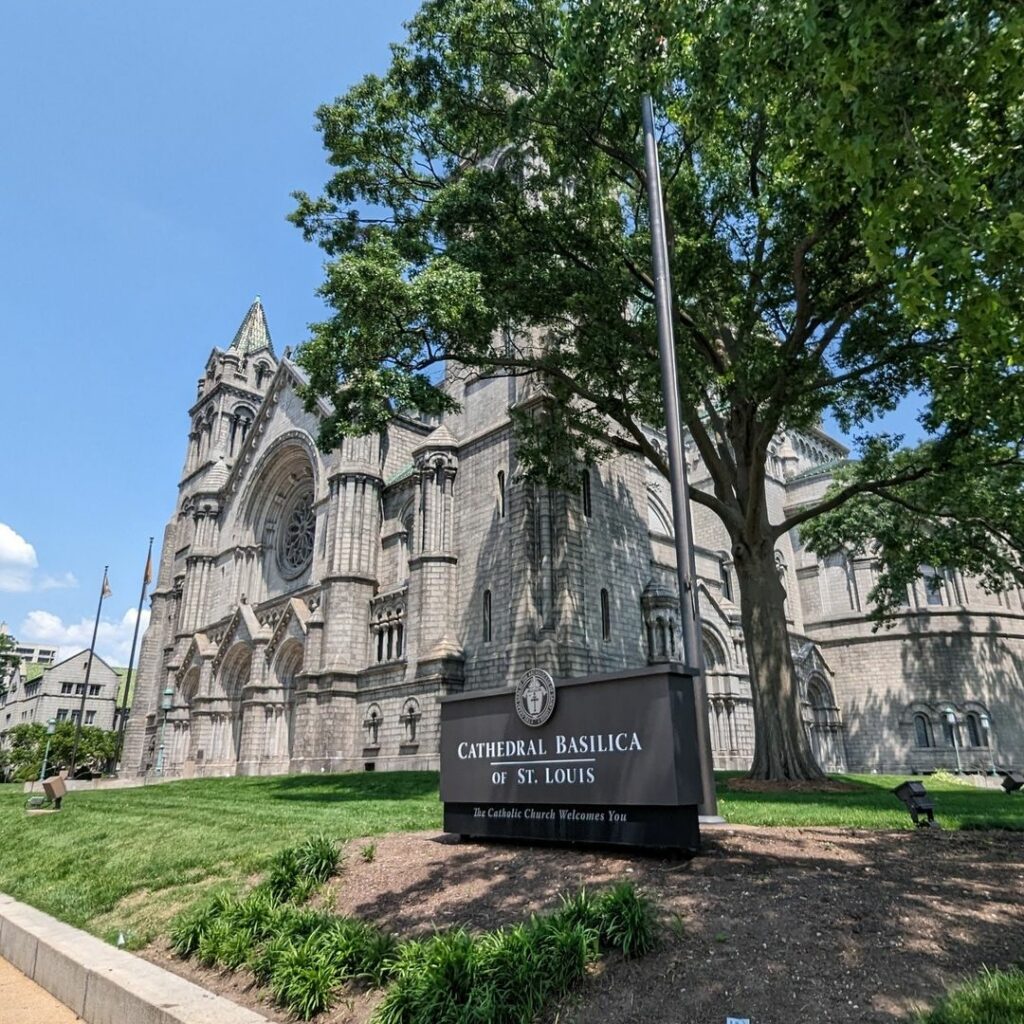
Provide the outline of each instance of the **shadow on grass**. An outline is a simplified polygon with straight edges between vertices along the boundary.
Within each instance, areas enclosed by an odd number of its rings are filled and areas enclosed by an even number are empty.
[[[274,800],[323,803],[354,801],[401,801],[438,794],[439,778],[437,772],[407,772],[373,773],[366,772],[331,775],[297,775],[267,779],[267,798]]]

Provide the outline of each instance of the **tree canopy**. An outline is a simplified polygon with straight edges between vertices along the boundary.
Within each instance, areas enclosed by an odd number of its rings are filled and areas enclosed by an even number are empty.
[[[563,482],[584,462],[631,450],[668,471],[645,426],[662,423],[639,97],[649,90],[657,107],[685,425],[713,482],[691,496],[718,515],[730,534],[740,587],[758,733],[755,774],[803,778],[816,772],[802,730],[773,551],[776,538],[798,526],[820,550],[871,542],[889,571],[878,593],[881,605],[924,561],[962,564],[997,586],[1021,575],[1021,327],[1024,262],[1024,10],[1012,0],[867,0],[863,2],[708,0],[426,0],[383,76],[369,76],[317,113],[333,172],[320,197],[298,193],[294,221],[330,255],[321,291],[332,310],[297,357],[309,375],[308,400],[328,396],[335,412],[322,423],[320,444],[332,448],[344,434],[381,430],[397,406],[440,412],[454,406],[436,371],[441,363],[492,373],[534,373],[550,395],[545,417],[519,421],[517,456],[523,473]],[[766,503],[765,457],[779,430],[815,426],[826,411],[863,436],[859,461],[844,470],[825,499],[772,521]],[[918,396],[929,440],[913,451],[871,431],[872,419]]]

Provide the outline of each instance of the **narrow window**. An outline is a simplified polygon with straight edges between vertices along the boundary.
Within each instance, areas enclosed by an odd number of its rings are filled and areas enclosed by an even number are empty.
[[[592,502],[590,473],[589,469],[585,469],[582,479],[582,502],[584,515],[589,518],[592,514]]]
[[[396,657],[401,658],[403,654],[404,628],[402,623],[398,623],[396,630]]]
[[[723,554],[719,558],[719,568],[723,599],[733,600],[733,594],[731,578],[727,559]]]
[[[967,725],[970,745],[973,747],[981,747],[985,745],[982,738],[982,731],[979,720],[978,715],[970,712],[967,716]]]
[[[393,641],[394,643],[393,627],[389,625],[387,628],[386,659],[390,662],[393,658]]]
[[[499,517],[504,519],[506,512],[505,471],[499,471],[497,475]]]
[[[601,615],[602,641],[609,641],[611,637],[610,612],[609,595],[607,589],[602,589],[600,593]]]
[[[490,590],[485,590],[483,597],[483,613],[482,630],[484,642],[490,642],[492,638],[492,618],[491,595]]]
[[[914,724],[916,740],[916,745],[921,748],[927,748],[932,746],[931,734],[928,720],[925,715],[919,713],[914,716]]]
[[[382,627],[378,625],[377,630],[377,663],[382,663],[384,659],[384,632]]]

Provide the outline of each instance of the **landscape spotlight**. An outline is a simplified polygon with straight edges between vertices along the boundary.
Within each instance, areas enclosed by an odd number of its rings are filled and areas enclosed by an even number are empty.
[[[939,824],[934,819],[934,806],[921,782],[910,780],[895,788],[893,792],[906,806],[916,826],[938,828]],[[922,820],[921,815],[926,815],[927,820]]]
[[[1024,788],[1024,775],[1018,772],[1006,771],[1001,785],[1007,795]]]

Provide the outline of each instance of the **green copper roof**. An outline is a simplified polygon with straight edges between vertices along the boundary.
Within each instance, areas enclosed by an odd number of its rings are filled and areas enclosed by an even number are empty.
[[[257,296],[248,311],[233,339],[229,349],[238,351],[243,355],[253,354],[266,349],[274,356],[271,338],[264,311],[260,298]]]

